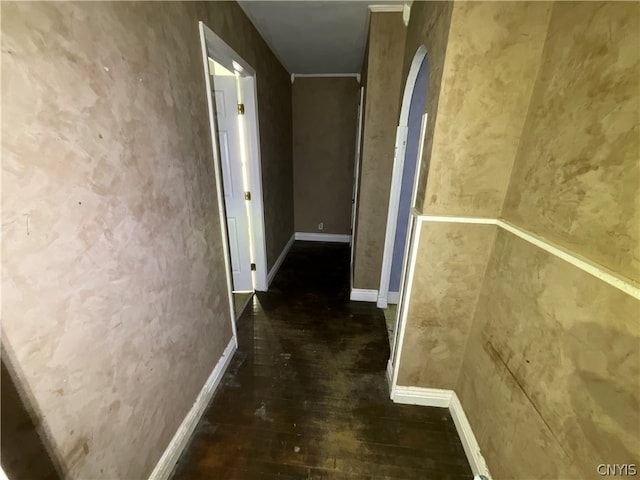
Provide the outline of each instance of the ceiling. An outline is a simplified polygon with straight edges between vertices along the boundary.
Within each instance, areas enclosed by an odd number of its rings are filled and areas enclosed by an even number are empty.
[[[359,74],[361,70],[368,31],[369,15],[368,5],[387,5],[394,4],[401,8],[403,2],[385,1],[292,1],[238,1],[241,7],[290,74]]]

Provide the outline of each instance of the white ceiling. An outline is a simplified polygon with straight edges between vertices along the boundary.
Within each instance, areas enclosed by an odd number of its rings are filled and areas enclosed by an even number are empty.
[[[242,8],[289,73],[296,74],[331,74],[360,73],[363,60],[369,21],[368,5],[388,5],[395,3],[400,6],[403,2],[385,1],[312,1],[292,0],[294,1],[238,1]]]

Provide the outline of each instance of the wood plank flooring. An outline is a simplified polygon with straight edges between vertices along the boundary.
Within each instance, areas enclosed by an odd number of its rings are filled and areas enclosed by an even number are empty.
[[[238,322],[239,348],[216,394],[174,471],[173,480],[220,479],[429,479],[446,480],[471,479],[472,475],[451,417],[446,409],[399,405],[390,401],[385,376],[389,345],[383,313],[372,304],[349,301],[349,250],[347,245],[296,242],[268,292],[257,294]]]

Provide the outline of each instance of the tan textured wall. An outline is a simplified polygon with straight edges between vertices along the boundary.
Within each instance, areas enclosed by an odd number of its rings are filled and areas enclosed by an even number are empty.
[[[359,93],[359,85],[355,77],[298,77],[293,84],[293,132],[295,231],[302,232],[341,234],[350,234],[351,228],[352,194]],[[319,232],[318,225],[321,221],[325,228]]]
[[[407,29],[402,76],[402,84],[401,95],[404,91],[407,78],[413,59],[418,49],[422,45],[426,46],[428,58],[428,83],[426,111],[429,119],[427,126],[419,175],[416,199],[416,206],[420,210],[423,206],[432,149],[434,130],[436,123],[445,58],[447,48],[450,23],[454,3],[439,1],[421,1],[412,3],[410,19]],[[400,105],[402,101],[402,94],[398,100]]]
[[[540,2],[461,2],[454,5],[442,80],[423,212],[429,214],[497,217],[501,210],[538,67],[544,41],[551,4]]]
[[[290,106],[276,104],[290,94],[286,75],[236,4],[163,3],[162,8],[152,3],[61,3],[2,4],[2,346],[29,404],[37,415],[62,472],[70,478],[146,478],[161,455],[231,337],[215,190],[203,71],[197,23],[202,18],[258,69],[259,90],[271,94],[262,96],[260,106],[263,160],[277,165],[264,168],[266,181],[290,161]],[[292,205],[284,200],[287,195],[265,189],[265,203],[273,210],[289,205],[292,232]]]
[[[500,230],[488,269],[456,391],[460,398],[494,478],[499,479],[541,478],[558,479],[601,478],[595,470],[600,463],[640,464],[640,303],[626,294],[507,232]]]
[[[555,3],[543,62],[538,77],[503,213],[504,217],[534,232],[560,244],[635,281],[640,281],[640,225],[638,211],[640,201],[639,124],[638,106],[640,99],[639,8],[637,2],[572,3]]]
[[[396,129],[399,116],[402,60],[403,61],[406,29],[403,22],[401,13],[372,13],[369,34],[369,52],[368,56],[364,119],[362,132],[363,138],[357,218],[357,231],[354,260],[354,288],[363,289],[378,289],[379,287],[393,159]]]
[[[456,389],[495,479],[546,478],[601,478],[596,469],[600,463],[640,464],[640,302],[563,261],[501,230],[489,265]],[[640,26],[640,6],[636,3],[554,3],[545,46],[505,205],[505,216],[514,223],[561,244],[575,253],[611,267],[622,276],[635,277],[638,257],[632,250],[637,244],[638,222],[638,101]]]
[[[409,305],[408,316],[398,379],[398,385],[433,387],[451,389],[455,387],[476,304],[481,288],[486,265],[493,246],[496,226],[490,225],[473,225],[450,223],[426,223],[422,224],[416,264],[416,273]]]
[[[497,217],[502,205],[541,56],[550,9],[547,3],[501,2],[461,2],[454,5],[449,28],[432,26],[433,19],[419,2],[415,18],[412,6],[411,22],[427,22],[429,32],[449,32],[447,45],[442,35],[436,36],[438,49],[433,50],[434,63],[441,71],[441,82],[430,83],[427,107],[437,111],[428,118],[433,132],[427,131],[423,155],[423,167],[430,161],[423,213],[440,215]],[[442,224],[424,223],[421,232],[428,240],[421,240],[413,283],[419,286],[408,301],[409,313],[405,342],[400,363],[399,382],[404,385],[438,388],[452,388],[456,382],[493,238],[493,229],[473,224],[455,224],[450,227],[456,234],[451,237],[433,238],[433,232],[444,231]],[[437,105],[429,106],[432,90],[439,87]],[[444,23],[449,18],[441,7],[437,17]],[[410,23],[409,31],[421,30]],[[434,138],[430,158],[427,153]]]

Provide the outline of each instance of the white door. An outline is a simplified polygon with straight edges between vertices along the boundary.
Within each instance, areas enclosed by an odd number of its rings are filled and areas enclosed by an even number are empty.
[[[243,168],[240,144],[237,80],[234,76],[214,75],[213,84],[223,184],[233,283],[233,291],[248,291],[253,289],[247,210],[242,172]]]

